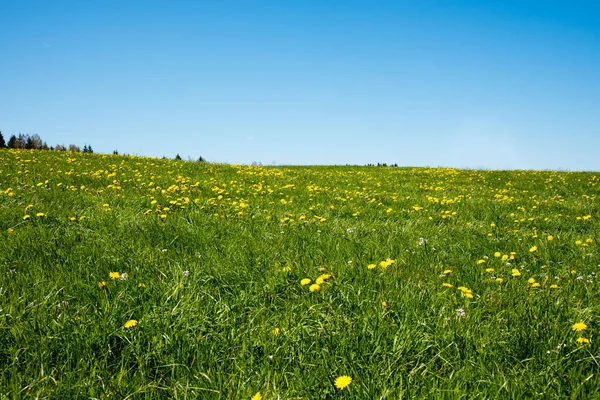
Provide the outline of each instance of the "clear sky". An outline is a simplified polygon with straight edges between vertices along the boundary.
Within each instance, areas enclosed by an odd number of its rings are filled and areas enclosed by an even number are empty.
[[[0,128],[6,140],[12,134],[38,134],[49,144],[91,144],[95,152],[131,154],[205,159],[218,162],[280,164],[362,164],[383,162],[414,166],[445,166],[474,168],[600,170],[600,1],[507,0],[491,1],[364,0],[184,1],[124,1],[0,0]]]

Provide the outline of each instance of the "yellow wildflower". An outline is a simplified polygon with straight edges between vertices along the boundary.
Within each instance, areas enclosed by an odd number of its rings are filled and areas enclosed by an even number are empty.
[[[453,286],[453,285],[445,282],[443,283],[442,284],[443,287],[452,288]]]
[[[138,324],[138,321],[133,319],[129,319],[124,325],[124,327],[128,329],[134,327]]]
[[[303,278],[305,279],[302,279],[300,283],[301,283],[302,286],[304,286],[310,283],[312,281],[308,278]]]
[[[574,331],[580,332],[586,330],[588,326],[583,322],[578,322],[571,326]]]
[[[511,270],[511,274],[513,277],[517,277],[521,276],[521,274],[519,270],[517,269],[513,269]]]
[[[98,283],[98,287],[101,289],[105,288],[106,284],[106,282],[104,281],[102,281]]]
[[[370,264],[366,267],[371,270],[376,268],[377,265],[375,264]]]
[[[336,378],[334,382],[335,387],[340,390],[346,387],[352,382],[352,378],[348,376],[341,376],[337,378]]]
[[[495,270],[494,268],[486,268],[486,270],[484,270],[488,273],[492,273],[496,271]]]
[[[260,392],[258,392],[250,399],[253,400],[262,400],[262,396]]]
[[[115,279],[119,279],[120,277],[120,273],[118,272],[110,272],[109,275],[110,278],[114,280]]]
[[[272,332],[273,335],[276,336],[280,334],[280,329],[277,327],[273,329]]]
[[[312,284],[309,288],[310,292],[315,292],[320,290],[320,286],[319,285],[315,283],[316,284]]]
[[[579,337],[577,340],[578,343],[581,344],[585,344],[590,343],[590,340],[586,338],[582,337]]]
[[[501,257],[501,253],[499,252],[495,252],[494,255],[494,257]]]
[[[537,251],[538,247],[536,246],[534,246],[529,249],[530,252],[534,252]]]
[[[444,270],[443,273],[444,275],[448,275],[452,273],[452,270],[448,269]]]

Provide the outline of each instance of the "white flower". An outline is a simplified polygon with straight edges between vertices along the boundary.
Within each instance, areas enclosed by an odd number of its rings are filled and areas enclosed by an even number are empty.
[[[460,317],[465,317],[466,315],[465,310],[463,308],[459,308],[455,310],[456,314],[457,317],[462,318]]]
[[[183,270],[183,275],[184,277],[188,277],[190,274],[189,270],[185,270],[184,272]]]
[[[122,273],[120,276],[120,280],[126,280],[128,278],[128,274],[126,273]]]

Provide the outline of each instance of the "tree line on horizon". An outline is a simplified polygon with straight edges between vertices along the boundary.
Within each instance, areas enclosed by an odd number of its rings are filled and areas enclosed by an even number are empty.
[[[21,149],[52,150],[50,151],[67,151],[89,153],[94,153],[91,145],[84,144],[83,150],[75,144],[71,144],[67,146],[59,144],[55,146],[48,146],[46,142],[42,140],[38,134],[31,135],[27,134],[11,135],[7,143],[1,131],[0,132],[0,149],[4,148]]]

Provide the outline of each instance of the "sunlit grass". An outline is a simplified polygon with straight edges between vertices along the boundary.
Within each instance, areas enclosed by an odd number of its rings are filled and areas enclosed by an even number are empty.
[[[0,394],[12,398],[236,398],[468,398],[593,397],[599,395],[597,324],[600,294],[596,276],[600,262],[597,245],[599,174],[544,171],[488,171],[412,168],[343,167],[254,167],[63,152],[1,150],[0,157]]]

